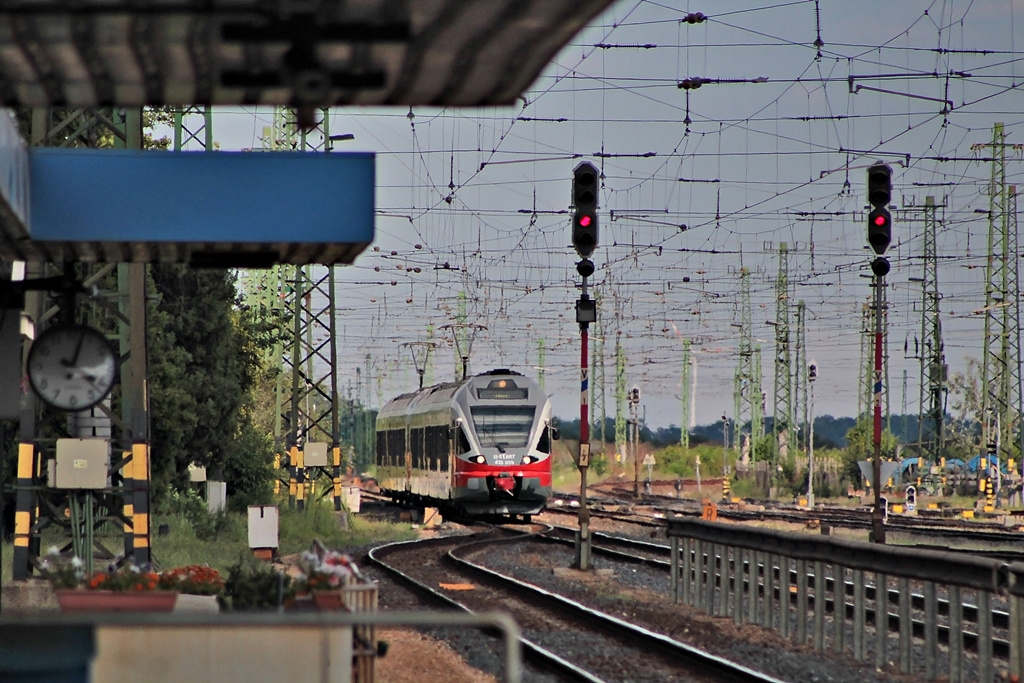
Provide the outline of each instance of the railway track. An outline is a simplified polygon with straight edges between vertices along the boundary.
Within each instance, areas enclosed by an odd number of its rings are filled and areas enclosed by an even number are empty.
[[[592,531],[592,553],[618,562],[643,565],[667,573],[671,571],[670,546]],[[845,580],[843,594],[847,597],[838,606],[832,598],[835,594],[833,577],[827,576],[825,580],[825,596],[826,612],[831,620],[837,609],[845,609],[848,618],[852,618],[854,609],[855,584]],[[897,634],[900,629],[900,615],[893,611],[899,605],[900,591],[888,589],[885,603],[888,629]],[[948,646],[950,638],[948,620],[951,608],[948,600],[941,598],[937,601],[937,617],[944,620],[937,628],[939,642]],[[557,526],[538,536],[544,540],[570,546],[575,542],[575,529]],[[993,605],[991,612],[992,627],[999,633],[1008,634],[1010,627],[1011,617],[1006,605]],[[755,575],[759,580],[753,589],[760,598],[764,598],[765,572],[770,570],[778,583],[781,568],[776,564],[756,563]],[[1005,660],[1010,654],[1010,645],[1006,639],[995,637],[992,642],[992,653],[994,657]],[[963,620],[973,624],[978,622],[978,608],[975,604],[965,603],[960,607]],[[961,632],[966,651],[978,652],[978,634]],[[911,608],[921,614],[925,608],[924,594],[912,593]],[[865,600],[876,605],[876,586],[867,584],[864,591]],[[925,625],[921,619],[912,619],[914,634],[923,637]],[[865,607],[866,622],[876,624],[875,608]],[[795,609],[798,605],[798,593],[791,593],[788,600]],[[789,585],[796,585],[799,573],[791,569]],[[807,588],[813,590],[814,575],[810,572],[806,578]],[[744,581],[742,588],[744,594],[751,595],[750,582]],[[814,595],[809,595],[808,600],[810,610],[814,608]],[[751,576],[745,562],[743,576]],[[715,584],[721,591],[722,587],[716,580]]]
[[[921,549],[942,549],[999,559],[1008,562],[1024,561],[1024,531],[991,522],[969,522],[931,517],[915,517],[890,515],[886,524],[888,532],[899,537],[899,545]],[[836,528],[867,530],[871,528],[870,512],[856,509],[819,507],[812,510],[793,507],[766,507],[755,510],[739,510],[724,504],[717,508],[718,518],[734,521],[753,522],[777,521],[802,525],[812,520],[821,525]],[[604,501],[596,500],[590,508],[590,516],[627,522],[652,528],[664,526],[664,517],[668,514],[701,515],[700,504],[695,501],[679,501],[667,498],[662,502],[637,504],[633,501],[627,502],[612,498]],[[575,505],[575,498],[562,498],[562,505],[549,505],[546,513],[575,517],[578,508],[566,504],[566,500]]]
[[[523,631],[522,648],[529,666],[566,681],[709,681],[766,682],[779,680],[563,597],[491,570],[468,557],[492,551],[498,544],[519,543],[551,529],[538,526],[528,533],[498,527],[471,537],[446,537],[381,546],[371,551],[369,560],[432,602],[481,613],[499,608],[510,613]]]

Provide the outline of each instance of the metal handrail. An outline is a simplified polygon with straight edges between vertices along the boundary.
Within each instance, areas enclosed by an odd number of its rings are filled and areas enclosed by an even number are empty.
[[[944,551],[901,547],[743,526],[708,522],[684,516],[668,516],[667,537],[686,537],[761,552],[784,555],[793,559],[842,565],[847,568],[904,577],[914,580],[938,582],[997,593],[1005,593],[1010,586],[1009,566],[1004,561]]]

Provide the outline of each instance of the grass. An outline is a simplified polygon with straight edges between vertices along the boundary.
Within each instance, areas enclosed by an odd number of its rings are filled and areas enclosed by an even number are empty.
[[[207,515],[207,519],[197,519],[194,511],[190,514],[180,513],[154,514],[151,521],[154,533],[166,524],[168,531],[166,535],[153,534],[151,538],[153,564],[161,570],[192,564],[207,564],[226,575],[229,568],[236,563],[241,555],[250,555],[246,514],[230,512],[225,514]],[[349,528],[344,530],[328,501],[313,501],[302,511],[280,507],[279,534],[279,554],[287,555],[310,549],[313,539],[318,539],[330,548],[343,551],[376,542],[386,542],[414,539],[417,534],[410,524],[396,524],[368,520],[357,515],[349,515]],[[0,577],[5,585],[12,580],[13,545],[5,542],[1,548]],[[116,551],[120,545],[116,540],[107,538],[105,544]],[[42,542],[43,550],[59,541],[55,538],[52,543]]]

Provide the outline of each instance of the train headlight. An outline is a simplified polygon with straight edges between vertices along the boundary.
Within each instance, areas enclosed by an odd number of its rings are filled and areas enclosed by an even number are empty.
[[[481,455],[477,455],[470,459],[478,464],[486,464],[486,460],[485,456]]]
[[[531,456],[527,455],[523,457],[522,462],[523,465],[528,465],[532,463],[537,461],[537,459]]]

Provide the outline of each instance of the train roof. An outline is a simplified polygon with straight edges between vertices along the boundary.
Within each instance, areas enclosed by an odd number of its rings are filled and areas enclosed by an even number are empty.
[[[523,374],[506,368],[498,368],[477,374],[462,380],[437,384],[397,396],[383,406],[378,413],[378,419],[390,417],[399,414],[422,412],[439,403],[449,403],[457,391],[465,385],[471,383],[473,379],[483,377],[506,376],[526,377]]]

